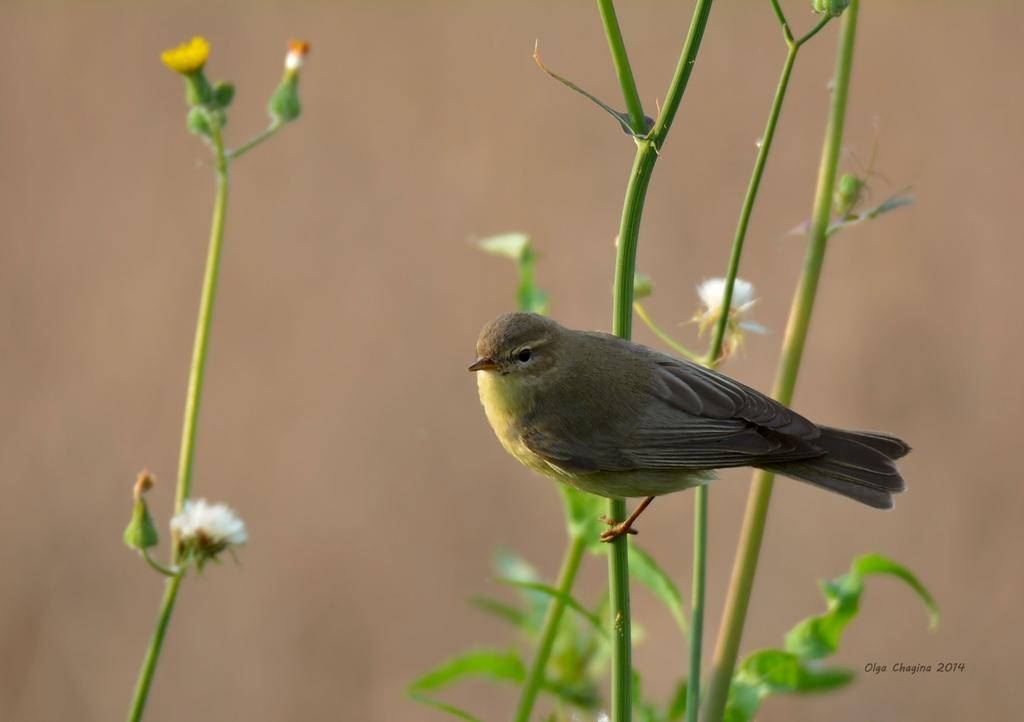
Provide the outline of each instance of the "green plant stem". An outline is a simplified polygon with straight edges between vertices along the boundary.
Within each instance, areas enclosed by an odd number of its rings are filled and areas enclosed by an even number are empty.
[[[679,106],[692,72],[709,17],[712,0],[698,0],[676,70],[670,84],[663,108],[647,139],[636,139],[637,150],[627,186],[619,230],[614,290],[613,333],[627,339],[631,337],[634,282],[640,223],[647,191],[657,158]],[[610,722],[626,722],[631,719],[632,691],[631,636],[627,537],[623,535],[612,542],[609,554],[609,578],[612,632],[612,671],[610,701]],[[610,499],[608,503],[608,519],[621,520],[626,518],[626,504],[624,499]]]
[[[728,325],[734,287],[752,212],[775,135],[776,129],[796,58],[801,46],[831,19],[826,17],[813,30],[798,40],[794,40],[780,6],[773,0],[773,4],[783,30],[788,50],[743,202],[733,241],[721,303],[722,312],[715,325],[707,354],[701,363],[713,369],[719,362]],[[696,722],[699,706],[705,578],[706,574],[706,538],[709,488],[701,485],[695,491],[694,525],[695,537],[693,566],[689,680],[686,716],[687,722]]]
[[[656,324],[647,312],[645,307],[638,301],[634,303],[634,310],[636,314],[660,340],[682,356],[690,360],[696,361],[700,360],[697,355],[682,345]]]
[[[514,719],[515,722],[528,722],[537,696],[544,683],[547,666],[556,637],[559,625],[566,607],[566,600],[571,591],[577,575],[582,557],[589,540],[581,534],[572,537],[562,564],[557,583],[558,596],[551,599],[545,615],[536,655],[524,683]]]
[[[838,49],[833,93],[817,183],[808,246],[802,274],[792,304],[773,394],[774,398],[785,404],[791,402],[804,349],[827,243],[827,231],[845,118],[859,6],[858,0],[852,0],[843,19]],[[716,649],[705,709],[705,722],[720,722],[723,717],[729,689],[737,657],[767,517],[774,475],[759,470],[754,475]]]
[[[219,127],[214,125],[211,135],[211,144],[215,153],[217,186],[205,269],[194,341],[181,442],[175,500],[175,514],[181,513],[185,501],[190,493],[195,444],[211,325],[218,280],[228,194],[228,164]]]
[[[614,6],[612,0],[597,0],[607,40],[615,68],[623,94],[631,127],[634,133],[641,135],[646,132],[645,116],[635,80],[625,47]]]
[[[225,151],[225,155],[228,160],[235,160],[262,143],[274,135],[284,124],[282,121],[274,120],[262,131],[245,143],[237,148]]]
[[[128,717],[129,722],[138,722],[142,718],[152,680],[161,651],[163,642],[183,576],[180,573],[167,579],[165,583],[165,590],[153,636],[148,647],[137,682],[130,711]]]
[[[750,178],[735,231],[722,299],[721,309],[731,309],[732,296],[752,212],[760,186],[768,156],[771,150],[777,126],[795,62],[801,47],[830,21],[831,17],[825,17],[810,31],[799,39],[794,41],[786,20],[777,2],[773,2],[785,35],[788,50]],[[723,312],[714,327],[710,345],[704,364],[712,367],[718,363],[728,326],[729,314]]]
[[[665,103],[651,131],[650,136],[659,151],[664,143],[679,107],[695,63],[709,18],[713,0],[697,0],[689,28],[679,60],[665,98]]]
[[[146,549],[141,549],[140,553],[143,558],[151,568],[164,576],[169,577],[179,576],[182,572],[181,568],[175,567],[173,568],[165,566],[153,559]]]
[[[187,393],[175,496],[175,514],[181,513],[190,491],[196,432],[213,309],[216,292],[228,193],[228,163],[225,153],[220,128],[215,122],[211,124],[210,142],[215,155],[217,184],[206,265],[202,289]],[[156,627],[141,668],[128,718],[129,722],[137,722],[141,719],[166,632],[175,604],[183,573],[179,573],[167,580]],[[180,561],[177,543],[172,553],[173,566],[177,567]]]
[[[704,614],[706,567],[707,526],[709,498],[706,485],[697,486],[695,494],[694,531],[694,553],[693,576],[691,595],[691,621],[689,666],[685,722],[697,722],[700,702],[700,677]]]

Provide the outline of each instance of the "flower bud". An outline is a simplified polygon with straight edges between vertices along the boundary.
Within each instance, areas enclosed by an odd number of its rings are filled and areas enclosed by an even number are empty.
[[[653,283],[649,276],[636,271],[634,278],[634,300],[638,300],[652,295],[653,291]]]
[[[298,118],[301,114],[301,105],[298,93],[298,85],[299,73],[310,48],[309,42],[291,41],[285,60],[285,70],[280,84],[271,97],[268,103],[268,112],[273,121],[278,124],[290,122]]]
[[[850,0],[812,0],[812,9],[815,13],[827,15],[831,17],[839,17],[846,10],[850,3]]]
[[[142,471],[137,478],[133,494],[134,500],[131,519],[123,534],[123,539],[127,546],[140,551],[157,545],[159,537],[157,530],[149,511],[143,494],[153,486],[153,478],[148,471]]]
[[[848,217],[860,200],[865,184],[864,180],[851,173],[845,173],[840,178],[836,186],[834,197],[834,207],[837,214],[841,219]]]

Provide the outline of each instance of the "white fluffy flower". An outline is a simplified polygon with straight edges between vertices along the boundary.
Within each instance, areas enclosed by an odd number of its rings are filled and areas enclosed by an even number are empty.
[[[726,331],[721,351],[720,358],[730,355],[742,341],[742,331],[747,330],[756,333],[766,333],[763,326],[743,318],[756,303],[754,286],[749,282],[739,278],[735,278],[726,321]],[[727,280],[723,278],[712,278],[704,281],[696,288],[703,306],[696,313],[693,320],[699,324],[699,334],[718,323],[723,313],[723,299]]]
[[[726,284],[726,278],[713,278],[703,281],[697,288],[698,295],[705,307],[705,311],[717,317],[721,310]],[[754,297],[755,291],[751,283],[737,277],[734,282],[730,307],[732,311],[742,313],[750,308],[757,301]]]
[[[230,507],[221,503],[212,504],[203,499],[185,501],[183,511],[171,519],[170,526],[173,533],[188,556],[196,558],[201,566],[205,561],[214,557],[229,546],[243,544],[247,541],[248,537],[244,522]]]

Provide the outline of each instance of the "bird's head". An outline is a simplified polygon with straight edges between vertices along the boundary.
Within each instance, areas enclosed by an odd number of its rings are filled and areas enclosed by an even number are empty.
[[[505,314],[491,321],[483,329],[476,344],[477,360],[467,368],[472,372],[485,372],[500,376],[525,380],[539,378],[555,364],[559,340],[566,331],[558,323],[538,314],[516,312]]]

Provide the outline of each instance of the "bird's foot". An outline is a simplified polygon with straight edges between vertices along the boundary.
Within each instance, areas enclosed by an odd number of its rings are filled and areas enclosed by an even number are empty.
[[[628,534],[638,534],[638,531],[632,528],[634,518],[630,518],[623,522],[616,522],[610,519],[606,516],[603,516],[598,519],[610,528],[601,533],[600,538],[601,542],[609,543],[621,536]]]

